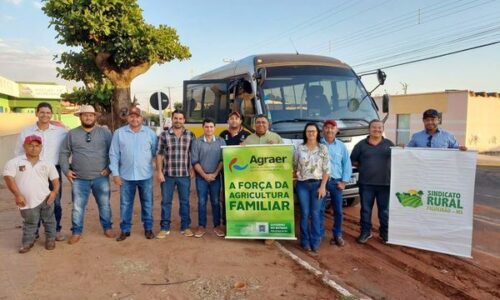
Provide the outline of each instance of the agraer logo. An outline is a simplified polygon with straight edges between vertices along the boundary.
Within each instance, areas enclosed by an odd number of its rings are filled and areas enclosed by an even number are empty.
[[[233,171],[233,166],[236,171],[241,171],[247,168],[249,164],[241,165],[237,165],[236,163],[238,159],[239,158],[234,158],[230,161],[229,165],[229,169],[232,173]]]
[[[401,204],[402,206],[415,208],[419,207],[423,205],[422,199],[423,191],[410,190],[409,191],[405,193],[401,193],[397,192],[396,196]]]

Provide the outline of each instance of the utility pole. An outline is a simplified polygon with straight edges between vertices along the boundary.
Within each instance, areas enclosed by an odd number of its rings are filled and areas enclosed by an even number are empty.
[[[408,83],[402,82],[400,82],[401,86],[402,86],[403,94],[405,94],[406,96],[408,88]]]

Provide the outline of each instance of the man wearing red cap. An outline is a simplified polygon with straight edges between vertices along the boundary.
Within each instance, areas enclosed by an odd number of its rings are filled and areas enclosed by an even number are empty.
[[[344,246],[345,243],[342,237],[342,227],[343,215],[342,211],[343,201],[343,191],[346,187],[346,183],[350,180],[352,172],[352,167],[347,148],[343,142],[336,138],[338,131],[336,120],[325,120],[323,127],[323,136],[322,143],[327,146],[329,155],[330,167],[331,172],[329,180],[326,187],[330,194],[331,206],[333,210],[334,220],[334,225],[332,231],[332,238],[330,241],[330,245],[336,245],[340,247]],[[322,207],[321,216],[324,221],[326,203],[326,197]],[[322,230],[321,234],[323,237],[324,231],[324,223],[322,220],[321,225]]]
[[[37,105],[36,112],[37,121],[35,124],[28,126],[21,131],[18,137],[15,150],[15,156],[19,156],[24,154],[23,142],[26,137],[34,134],[40,136],[44,145],[41,151],[40,156],[41,160],[55,165],[59,175],[59,189],[54,203],[55,207],[56,229],[57,233],[56,237],[56,241],[64,241],[65,237],[61,232],[61,225],[62,213],[61,198],[62,188],[61,170],[58,163],[59,157],[59,152],[63,141],[67,134],[67,130],[63,127],[52,125],[51,120],[53,113],[52,106],[46,102],[41,102]],[[49,188],[54,191],[54,188],[49,181]]]
[[[42,137],[35,135],[29,135],[24,138],[23,147],[26,153],[8,161],[3,171],[4,179],[8,188],[15,197],[16,204],[20,209],[21,215],[24,219],[23,228],[22,246],[19,250],[19,253],[27,253],[35,243],[39,222],[44,223],[46,241],[44,246],[48,250],[52,250],[55,248],[56,228],[56,222],[54,212],[54,204],[59,186],[59,175],[54,165],[40,159],[40,154],[42,150]],[[51,192],[49,189],[49,179],[54,188]]]

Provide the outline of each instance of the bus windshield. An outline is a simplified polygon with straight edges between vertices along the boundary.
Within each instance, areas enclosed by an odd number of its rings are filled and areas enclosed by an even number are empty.
[[[359,79],[352,70],[345,68],[325,66],[284,66],[267,68],[267,76],[262,87],[263,99],[270,116],[273,130],[278,131],[302,131],[305,122],[315,121],[321,122],[327,119],[334,119],[338,121],[340,128],[353,128],[366,127],[371,120],[378,119],[376,108]],[[355,98],[360,104],[357,109],[348,110],[348,102]]]

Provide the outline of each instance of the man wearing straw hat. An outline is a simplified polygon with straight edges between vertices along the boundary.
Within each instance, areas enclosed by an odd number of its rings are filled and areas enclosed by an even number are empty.
[[[92,106],[83,104],[75,115],[79,117],[82,125],[74,129],[70,130],[62,145],[59,162],[62,171],[72,184],[72,235],[69,240],[69,244],[74,244],[80,241],[83,230],[84,219],[84,215],[90,192],[94,195],[98,206],[100,221],[105,236],[109,238],[114,238],[114,234],[112,230],[112,223],[110,202],[109,163],[109,158],[108,154],[112,138],[112,134],[108,129],[96,125],[96,121],[98,114]],[[68,161],[71,155],[71,165]]]

